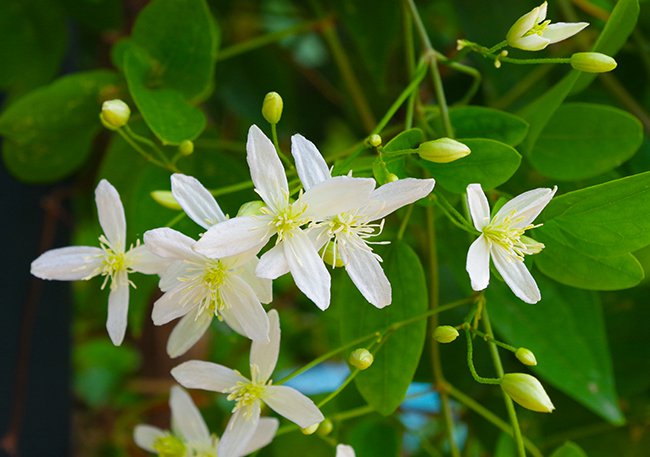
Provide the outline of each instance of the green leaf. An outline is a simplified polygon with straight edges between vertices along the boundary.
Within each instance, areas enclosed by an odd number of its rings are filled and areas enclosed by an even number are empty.
[[[487,291],[488,305],[498,333],[516,347],[526,347],[534,352],[539,363],[533,370],[542,378],[611,423],[621,425],[625,420],[618,406],[611,361],[599,297],[595,292],[582,291],[557,284],[541,276],[537,278],[543,300],[535,306],[527,305],[518,300],[502,282],[491,284]]]
[[[606,172],[618,166],[633,156],[643,142],[643,128],[638,119],[624,111],[608,106],[583,103],[563,104],[554,114],[544,128],[528,157],[535,168],[547,177],[558,180],[577,180],[590,178]]]
[[[400,133],[390,140],[383,148],[383,152],[393,152],[410,149],[416,149],[424,140],[424,135],[421,129],[417,128],[411,128],[413,129],[406,130]]]
[[[90,152],[92,139],[101,128],[98,116],[100,112],[103,93],[115,88],[117,81],[116,75],[108,71],[99,70],[63,77],[49,85],[31,92],[11,105],[0,118],[0,134],[6,138],[3,144],[3,158],[8,169],[18,178],[30,182],[50,182],[63,178],[76,170],[84,163]]]
[[[390,248],[383,264],[388,278],[392,285],[392,304],[384,309],[376,309],[364,299],[347,276],[341,283],[337,297],[341,307],[345,307],[345,318],[341,320],[341,335],[344,342],[378,331],[382,331],[394,323],[422,313],[427,310],[427,289],[423,269],[417,254],[407,245],[401,242],[395,242]],[[357,388],[368,403],[381,414],[388,415],[395,411],[405,397],[407,389],[414,376],[424,344],[426,328],[426,319],[395,331],[375,355],[375,359],[372,366],[358,375],[356,379]]]
[[[133,46],[125,50],[123,58],[125,76],[132,96],[143,117],[151,129],[163,144],[177,145],[183,141],[195,139],[204,129],[206,122],[205,117],[201,110],[193,106],[183,98],[182,94],[176,90],[164,88],[152,88],[149,84],[149,75],[152,62],[148,60],[145,54]]]
[[[572,442],[567,442],[559,448],[554,451],[551,457],[587,457],[587,455],[579,446]]]
[[[452,192],[459,193],[465,192],[467,185],[471,183],[480,183],[484,189],[492,189],[506,182],[517,170],[521,161],[521,157],[517,151],[509,145],[490,139],[461,139],[460,141],[468,146],[471,150],[471,154],[463,158],[447,164],[439,164],[422,160],[418,163],[436,179],[437,184]]]
[[[378,456],[387,457],[399,457],[401,448],[400,435],[397,429],[394,425],[387,423],[387,419],[373,419],[366,420],[355,426],[349,431],[349,444],[354,448],[356,457],[374,457]]]
[[[454,107],[450,111],[450,119],[454,128],[456,136],[460,138],[484,138],[496,140],[511,146],[515,146],[522,142],[526,136],[528,131],[528,125],[524,120],[519,117],[509,113],[495,109],[477,106]]]

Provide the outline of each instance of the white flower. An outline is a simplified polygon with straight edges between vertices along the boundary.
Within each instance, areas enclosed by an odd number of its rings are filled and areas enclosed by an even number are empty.
[[[336,448],[336,457],[356,457],[354,449],[351,446],[343,444],[338,444]]]
[[[123,206],[117,191],[107,180],[101,180],[96,189],[95,196],[100,225],[104,233],[99,238],[100,247],[74,246],[50,250],[44,253],[31,263],[31,273],[41,279],[56,280],[86,280],[99,275],[106,276],[102,288],[110,281],[110,289],[107,321],[106,326],[110,337],[115,346],[122,343],[126,329],[129,298],[129,284],[128,273],[136,271],[147,274],[157,274],[166,267],[166,262],[154,255],[144,246],[137,245],[126,251],[126,224]]]
[[[313,402],[295,389],[285,386],[273,386],[270,377],[277,363],[280,341],[279,317],[275,309],[268,312],[270,324],[269,342],[265,343],[253,341],[250,353],[251,380],[247,379],[237,371],[215,363],[194,360],[186,362],[172,369],[171,374],[180,384],[188,388],[195,388],[219,392],[228,394],[228,400],[235,401],[234,413],[227,426],[227,435],[222,438],[220,451],[235,452],[243,442],[247,442],[257,427],[263,402],[279,414],[292,421],[302,428],[306,428],[323,420],[323,415]]]
[[[491,256],[497,270],[516,296],[528,303],[537,303],[541,298],[540,292],[534,279],[524,264],[524,256],[539,253],[545,245],[523,235],[526,230],[537,227],[531,224],[552,198],[557,189],[539,188],[528,191],[510,200],[490,219],[489,204],[480,184],[470,184],[467,189],[467,196],[470,213],[475,227],[482,234],[470,246],[467,258],[466,269],[470,277],[472,288],[477,291],[485,289],[489,282],[489,261]]]
[[[262,215],[236,217],[211,227],[197,243],[194,250],[212,258],[220,258],[262,248],[273,235],[277,234],[277,240],[271,256],[280,256],[285,260],[298,288],[320,308],[324,309],[329,306],[331,278],[315,247],[301,227],[315,220],[320,220],[358,206],[360,202],[365,201],[374,187],[374,180],[354,178],[343,176],[325,180],[299,196],[295,201],[291,201],[287,180],[284,169],[272,143],[254,124],[249,130],[247,146],[247,159],[256,191],[266,204]],[[274,274],[258,267],[257,276],[273,279]]]
[[[545,20],[547,12],[547,1],[540,5],[518,19],[509,30],[506,37],[507,44],[512,47],[529,51],[536,51],[544,49],[550,44],[558,42],[568,38],[576,34],[589,25],[587,22],[571,23],[560,22],[551,24],[551,20]]]
[[[366,200],[360,202],[355,206],[326,218],[310,226],[309,235],[319,249],[331,242],[335,265],[337,255],[341,259],[349,276],[366,299],[377,308],[383,308],[391,303],[391,286],[380,264],[381,258],[371,249],[369,238],[378,235],[383,227],[383,218],[405,205],[412,203],[428,195],[432,190],[436,181],[432,179],[420,179],[408,178],[386,184],[374,190]],[[333,179],[325,161],[315,145],[301,135],[293,135],[292,140],[292,151],[299,177],[307,191],[322,183]],[[271,258],[273,249],[261,257],[257,272],[268,270],[275,271],[276,278],[285,268],[278,259]]]
[[[134,440],[138,446],[147,451],[166,457],[183,457],[187,456],[202,457],[240,457],[251,453],[265,446],[271,442],[278,428],[278,420],[273,418],[261,418],[248,441],[243,443],[240,450],[231,451],[222,448],[220,443],[226,440],[229,433],[227,429],[220,441],[215,435],[211,435],[198,409],[187,392],[178,386],[174,386],[171,390],[170,400],[171,418],[171,431],[164,431],[156,427],[148,425],[137,425],[134,430]]]
[[[170,266],[161,276],[160,287],[165,294],[154,303],[152,317],[155,325],[162,325],[176,318],[183,316],[170,335],[167,346],[167,352],[172,357],[179,357],[195,344],[205,332],[216,315],[237,332],[254,340],[267,341],[269,325],[267,315],[261,304],[272,301],[272,288],[270,280],[258,278],[254,273],[258,261],[253,252],[217,259],[211,259],[194,251],[195,240],[171,228],[158,228],[144,233],[145,244],[152,252],[172,262]],[[225,221],[226,217],[209,191],[195,178],[175,173],[171,178],[173,195],[191,219],[206,229],[219,222]]]

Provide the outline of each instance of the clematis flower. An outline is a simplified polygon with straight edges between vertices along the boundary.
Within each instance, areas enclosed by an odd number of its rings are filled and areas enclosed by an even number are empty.
[[[553,23],[549,20],[545,20],[547,12],[547,1],[540,5],[521,17],[512,25],[507,34],[506,39],[509,46],[520,49],[530,51],[536,51],[544,49],[549,45],[566,39],[576,34],[589,25],[587,22],[569,23]]]
[[[466,269],[470,277],[472,288],[477,291],[485,289],[488,285],[490,272],[489,267],[490,258],[492,258],[496,269],[516,296],[527,303],[535,303],[542,299],[537,285],[524,263],[524,256],[538,253],[543,249],[544,245],[524,235],[525,231],[538,226],[531,224],[553,197],[557,189],[539,188],[528,191],[510,200],[490,219],[489,204],[480,184],[470,184],[467,189],[467,198],[470,212],[475,227],[481,234],[469,248],[466,265]]]
[[[138,446],[147,451],[166,457],[183,457],[187,456],[206,457],[240,457],[251,453],[269,444],[275,435],[278,427],[278,420],[273,418],[261,418],[248,441],[243,443],[240,450],[233,452],[222,448],[221,443],[225,438],[227,442],[228,429],[224,434],[221,440],[210,432],[200,412],[187,392],[178,386],[174,386],[171,390],[169,406],[171,410],[171,431],[164,431],[156,427],[148,425],[137,425],[134,430],[134,440]]]
[[[354,450],[351,446],[343,444],[338,444],[336,448],[336,457],[356,457],[355,451]]]
[[[383,227],[383,218],[405,205],[412,203],[428,195],[432,190],[436,181],[432,179],[422,179],[408,178],[386,184],[374,190],[367,199],[350,208],[316,222],[309,229],[309,235],[319,249],[324,246],[326,250],[331,249],[334,258],[333,265],[339,257],[349,276],[368,302],[380,309],[388,305],[392,302],[391,286],[380,264],[382,257],[373,252],[370,239],[380,233]],[[316,186],[333,179],[325,161],[315,145],[301,135],[293,135],[292,140],[292,152],[300,179],[307,192]],[[282,259],[273,258],[273,249],[261,257],[258,271],[276,277],[285,272],[288,266],[282,264]]]
[[[172,263],[161,275],[160,288],[165,294],[154,303],[152,317],[155,325],[162,325],[178,317],[182,318],[171,333],[167,345],[167,352],[173,358],[183,354],[197,342],[205,332],[215,316],[224,321],[237,332],[254,340],[268,341],[268,317],[261,303],[269,303],[272,299],[272,288],[270,280],[258,278],[254,272],[258,261],[253,251],[219,259],[212,259],[194,251],[195,240],[171,228],[159,228],[145,232],[145,244],[153,252]],[[174,174],[171,179],[173,196],[193,221],[207,229],[219,222],[225,221],[226,217],[209,191],[195,178],[180,174]]]
[[[303,230],[303,226],[315,220],[321,220],[357,206],[367,198],[374,188],[374,180],[342,176],[325,180],[301,194],[295,201],[291,200],[285,171],[272,143],[254,124],[249,130],[247,146],[247,159],[255,189],[265,203],[262,215],[240,216],[220,223],[210,228],[196,244],[195,251],[212,258],[220,258],[239,254],[250,250],[257,251],[263,247],[273,235],[278,235],[273,255],[281,255],[285,260],[298,288],[320,308],[325,309],[329,306],[331,278],[315,247]],[[257,275],[271,279],[271,275],[257,267]]]
[[[104,233],[99,238],[100,247],[74,246],[54,249],[44,253],[31,263],[31,271],[33,275],[42,279],[71,281],[76,280],[87,280],[99,275],[106,277],[101,288],[103,289],[110,280],[110,289],[106,327],[112,342],[119,346],[123,340],[126,331],[129,297],[129,285],[133,285],[128,278],[128,274],[132,272],[155,274],[163,270],[167,265],[162,259],[154,255],[143,245],[137,245],[126,250],[126,224],[123,206],[117,191],[107,180],[101,180],[95,191],[95,196],[100,225]]]
[[[273,386],[270,377],[277,363],[280,341],[280,329],[278,313],[272,309],[268,314],[270,323],[269,342],[253,341],[250,353],[250,361],[251,379],[247,379],[237,371],[215,363],[194,360],[183,363],[171,370],[171,374],[180,384],[188,388],[195,388],[219,392],[228,394],[228,400],[234,401],[233,415],[227,426],[227,435],[222,438],[220,450],[223,449],[227,452],[236,452],[243,441],[247,443],[258,426],[262,402],[279,414],[297,424],[302,428],[306,428],[322,421],[324,417],[318,408],[310,399],[294,389],[286,386]]]

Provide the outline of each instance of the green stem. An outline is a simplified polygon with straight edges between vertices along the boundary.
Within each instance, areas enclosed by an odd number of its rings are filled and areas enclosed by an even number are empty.
[[[492,58],[495,60],[497,59],[503,62],[515,64],[521,64],[525,65],[530,64],[570,64],[571,58],[542,58],[522,59],[506,57],[493,56],[489,55],[488,57]]]
[[[406,63],[408,70],[411,81],[415,75],[416,65],[415,48],[413,34],[413,24],[408,5],[404,2],[402,2],[403,9],[404,29],[406,56]],[[408,97],[404,128],[408,129],[412,128],[413,124],[414,110],[416,98],[416,91],[413,91]]]
[[[251,180],[223,187],[216,189],[210,189],[210,192],[214,197],[252,188],[255,186]]]
[[[441,193],[437,193],[435,196],[434,202],[438,204],[447,213],[449,218],[453,221],[454,218],[461,226],[464,230],[474,235],[478,235],[479,233],[473,225],[457,210],[455,208]]]
[[[516,352],[518,350],[514,346],[510,345],[495,339],[495,338],[477,329],[473,328],[467,323],[464,323],[461,327],[476,335],[480,337],[485,341],[489,343],[493,343],[500,347],[512,352]]]
[[[294,168],[294,166],[290,159],[283,153],[279,145],[276,124],[271,124],[272,134],[273,143],[275,147],[277,153],[280,158],[289,169]]]
[[[174,226],[179,222],[185,218],[186,214],[183,210],[173,218],[167,223],[166,222],[165,227],[169,227],[170,228]]]
[[[435,198],[432,198],[433,203],[438,206],[447,217],[452,224],[464,231],[471,234],[475,234],[476,232],[474,228],[465,224],[457,219],[453,214],[452,215],[439,200]]]
[[[475,381],[482,384],[488,384],[499,385],[502,380],[499,378],[486,378],[479,375],[478,374],[474,365],[473,358],[473,347],[472,336],[468,328],[466,328],[465,331],[467,342],[467,363],[471,374]]]
[[[340,386],[317,404],[317,407],[320,409],[340,394],[359,373],[361,370],[357,368],[352,371]]]
[[[147,138],[134,132],[127,124],[123,128],[129,136],[135,140],[147,145],[158,155],[160,161],[168,166],[173,166],[173,164],[163,152],[158,147],[154,142]]]
[[[494,53],[501,50],[503,48],[507,46],[507,40],[506,42],[505,40],[498,43],[492,47],[488,49],[487,53]]]
[[[402,220],[396,237],[398,241],[401,241],[402,239],[413,211],[413,206],[412,204],[407,207],[407,211]]]
[[[167,164],[163,163],[155,158],[149,153],[144,150],[121,128],[116,130],[117,133],[137,152],[146,160],[155,165],[170,171],[174,171],[176,170],[171,170]]]

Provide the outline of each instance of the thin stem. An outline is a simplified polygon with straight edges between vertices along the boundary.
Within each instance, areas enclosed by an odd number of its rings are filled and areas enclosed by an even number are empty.
[[[254,187],[253,181],[245,181],[235,184],[223,187],[216,189],[210,189],[210,193],[215,197],[243,190],[249,189]]]
[[[161,162],[155,158],[149,153],[144,150],[121,128],[116,130],[117,133],[137,152],[146,160],[155,165],[165,169],[170,170],[169,166],[166,164]]]
[[[433,197],[432,202],[439,207],[447,217],[452,224],[464,231],[471,234],[475,234],[473,227],[467,225],[460,221],[452,214],[445,207],[438,199],[434,198]]]
[[[398,241],[401,241],[402,239],[413,211],[413,206],[412,204],[407,206],[407,211],[402,220],[396,237]]]
[[[499,385],[502,380],[499,378],[486,378],[479,375],[478,374],[474,365],[473,358],[473,347],[472,336],[468,328],[466,328],[465,331],[467,343],[467,361],[468,367],[472,376],[476,382],[483,384],[488,384]]]
[[[408,69],[410,79],[413,79],[415,73],[416,67],[415,48],[413,34],[413,24],[408,5],[404,2],[402,2],[403,8],[404,27],[406,64]],[[408,97],[404,128],[407,129],[412,128],[413,124],[414,111],[416,96],[416,91],[414,90]]]
[[[528,64],[570,64],[571,58],[537,58],[523,59],[488,55],[487,57],[494,58],[494,60],[498,59],[502,62],[527,65]]]
[[[357,368],[357,369],[353,370],[339,387],[318,403],[316,407],[321,408],[328,403],[342,392],[352,380],[354,380],[361,370]]]
[[[162,152],[154,142],[147,138],[134,132],[128,125],[123,125],[123,128],[129,136],[130,136],[135,140],[147,145],[157,154],[162,163],[169,165],[171,165],[169,158]]]
[[[506,42],[505,40],[498,43],[492,47],[488,49],[489,54],[490,53],[494,53],[498,51],[507,46],[507,40]]]
[[[462,225],[462,228],[470,233],[475,235],[479,234],[475,227],[457,210],[455,208],[442,194],[438,193],[435,197],[434,202],[439,204],[450,215],[450,219],[455,218],[458,223]]]
[[[489,343],[493,343],[500,347],[512,352],[516,352],[517,348],[513,346],[500,341],[489,335],[471,326],[467,322],[461,326],[461,327],[480,337],[485,341]]]
[[[512,399],[502,390],[504,401],[514,433],[514,437],[519,457],[525,457],[526,455],[523,439],[516,412]],[[500,357],[496,345],[488,344],[495,369],[498,377],[501,378],[504,376],[504,372]],[[482,319],[486,334],[493,338],[494,334],[491,325],[487,309],[487,305],[483,307]]]
[[[277,153],[280,158],[289,169],[294,168],[294,166],[290,159],[283,153],[279,145],[276,124],[271,124],[272,134],[273,143],[275,147]]]
[[[186,213],[184,211],[180,211],[179,213],[168,222],[165,225],[165,227],[169,227],[170,228],[174,226],[186,217]]]

